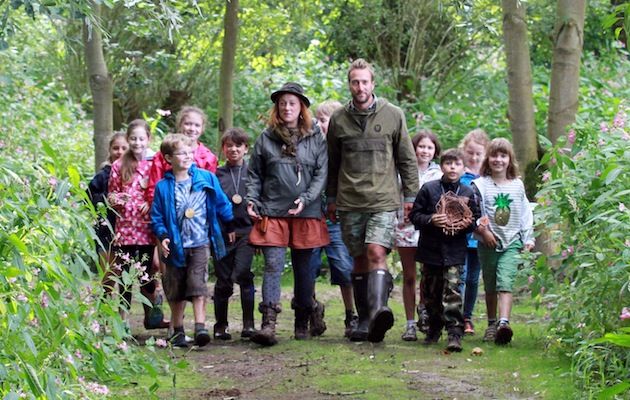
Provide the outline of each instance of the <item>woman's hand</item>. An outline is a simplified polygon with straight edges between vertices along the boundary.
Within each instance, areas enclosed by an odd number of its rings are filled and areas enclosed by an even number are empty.
[[[255,208],[255,204],[254,203],[250,201],[247,206],[247,212],[250,217],[253,221],[257,221],[262,219],[262,218],[257,212]]]
[[[294,201],[294,204],[296,204],[296,208],[290,209],[288,210],[288,214],[291,215],[296,215],[300,214],[303,210],[304,209],[304,205],[301,199],[299,198]]]

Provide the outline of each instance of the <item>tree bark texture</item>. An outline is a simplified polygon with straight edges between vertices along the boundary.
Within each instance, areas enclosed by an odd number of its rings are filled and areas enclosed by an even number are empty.
[[[566,134],[566,127],[572,124],[575,120],[578,104],[580,63],[584,37],[584,25],[586,0],[558,0],[556,20],[553,39],[553,52],[550,91],[548,122],[548,136],[554,144],[559,137]]]
[[[502,0],[503,16],[503,34],[507,64],[507,77],[509,97],[509,120],[516,157],[523,173],[526,186],[528,190],[528,195],[532,198],[536,191],[536,181],[535,168],[538,162],[537,146],[538,147],[535,125],[533,98],[532,76],[527,28],[525,4],[518,0]]]
[[[224,18],[224,34],[219,79],[219,106],[218,135],[219,144],[221,135],[229,128],[233,126],[233,81],[235,65],[235,58],[238,36],[238,16],[239,0],[226,0],[226,8]]]
[[[100,27],[93,24],[86,20],[83,29],[83,39],[86,58],[88,77],[93,100],[93,114],[94,132],[93,137],[95,152],[95,170],[98,170],[100,166],[108,157],[108,141],[113,129],[113,83],[108,71],[103,52],[102,37]],[[93,18],[98,21],[101,14],[101,6],[92,1]]]

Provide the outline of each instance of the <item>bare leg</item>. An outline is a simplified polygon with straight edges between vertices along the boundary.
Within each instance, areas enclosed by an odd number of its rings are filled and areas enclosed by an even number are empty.
[[[195,323],[200,323],[205,324],[206,315],[205,302],[205,296],[194,296],[192,299],[194,319],[195,319]]]
[[[513,297],[511,292],[500,291],[498,295],[498,299],[499,317],[501,319],[505,319],[510,320]]]
[[[381,245],[370,243],[368,243],[366,255],[368,272],[376,270],[387,270],[386,258],[387,256],[387,249]]]
[[[496,320],[497,310],[497,293],[495,292],[492,293],[488,292],[485,295],[486,304],[487,308],[487,319],[490,320]]]
[[[169,301],[169,306],[171,310],[171,331],[175,327],[183,327],[184,321],[184,312],[186,305],[186,301]]]
[[[346,310],[350,310],[352,311],[354,309],[353,304],[353,292],[352,287],[353,286],[350,285],[346,286],[340,286],[340,290],[345,309]]]
[[[400,247],[398,250],[401,260],[403,276],[403,287],[402,291],[404,308],[407,322],[415,319],[414,312],[415,314],[416,297],[415,286],[417,277],[415,257],[416,248]]]

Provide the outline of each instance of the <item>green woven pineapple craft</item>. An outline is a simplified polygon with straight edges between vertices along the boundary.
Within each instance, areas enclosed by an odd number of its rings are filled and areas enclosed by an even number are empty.
[[[514,201],[508,197],[510,195],[501,193],[494,197],[495,202],[494,204],[496,208],[495,211],[495,220],[496,224],[500,226],[504,226],[508,224],[510,217],[511,213],[510,204]]]

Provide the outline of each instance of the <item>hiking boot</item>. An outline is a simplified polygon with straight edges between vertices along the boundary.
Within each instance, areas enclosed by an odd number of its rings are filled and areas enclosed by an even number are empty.
[[[498,345],[504,345],[508,344],[512,340],[513,332],[508,321],[504,321],[500,322],[496,331],[494,342]]]
[[[183,331],[179,332],[176,332],[166,340],[171,344],[172,347],[177,348],[187,348],[188,346],[186,339],[185,333]]]
[[[474,325],[470,319],[465,319],[464,322],[464,334],[467,335],[473,335],[475,334]]]
[[[358,323],[358,318],[352,311],[346,310],[346,317],[344,321],[345,330],[344,331],[344,337],[349,338],[352,332],[356,327]]]
[[[194,336],[194,344],[200,347],[204,346],[210,342],[210,336],[208,330],[204,328],[203,328],[196,330]]]
[[[429,330],[429,316],[426,307],[423,303],[419,303],[417,306],[417,310],[418,316],[417,326],[419,331],[426,334]]]
[[[301,308],[295,308],[294,335],[295,340],[304,340],[309,338],[309,331],[308,327],[309,321],[309,316],[312,321],[312,312],[309,312],[309,310]]]
[[[369,314],[369,310],[367,297],[368,289],[368,273],[362,273],[360,274],[352,274],[353,294],[358,315],[358,319],[354,329],[350,331],[349,339],[354,342],[359,342],[366,341],[368,336]]]
[[[314,301],[313,308],[309,318],[310,320],[310,334],[313,336],[321,336],[325,332],[327,328],[326,324],[324,320],[325,308],[324,304],[320,302],[313,298]]]
[[[229,333],[228,326],[223,324],[216,323],[213,328],[214,338],[217,340],[225,340],[223,341],[231,340],[232,338],[231,334]]]
[[[417,341],[416,326],[414,325],[407,325],[406,328],[405,332],[401,335],[402,340],[407,341]]]
[[[437,330],[433,331],[429,330],[426,335],[424,340],[423,341],[423,345],[430,345],[438,343],[441,337],[441,331]]]
[[[394,321],[394,316],[392,311],[388,306],[388,299],[393,287],[393,279],[390,273],[386,270],[373,270],[368,275],[368,302],[369,310],[368,341],[373,342],[382,342],[386,333],[393,325]]]
[[[489,324],[485,331],[483,339],[484,342],[494,342],[496,337],[497,332],[497,328],[496,323],[493,323]]]
[[[255,343],[265,346],[271,346],[277,344],[277,339],[275,333],[277,319],[277,315],[281,312],[280,304],[270,305],[260,303],[259,310],[262,314],[261,330],[257,331],[251,336],[250,340]]]
[[[456,334],[449,334],[448,336],[447,351],[452,352],[462,352],[461,336]]]

